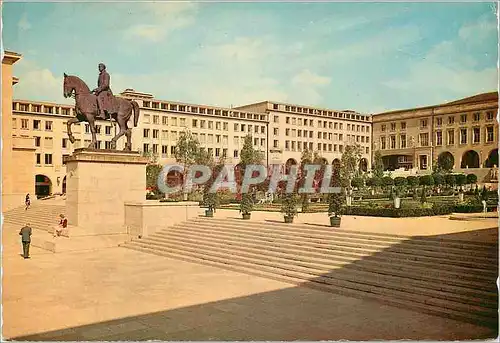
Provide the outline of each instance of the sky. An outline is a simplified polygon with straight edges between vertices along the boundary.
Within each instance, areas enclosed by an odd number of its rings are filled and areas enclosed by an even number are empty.
[[[115,95],[128,88],[153,94],[156,99],[229,107],[268,100],[343,110],[348,109],[369,113],[439,104],[484,92],[495,91],[498,87],[498,47],[497,10],[494,3],[430,3],[246,2],[137,2],[51,3],[3,2],[3,49],[18,52],[24,56],[14,67],[14,74],[21,80],[14,88],[14,98],[64,103],[73,103],[62,96],[63,73],[80,76],[91,88],[97,87],[98,63],[104,62],[111,77],[111,87]]]

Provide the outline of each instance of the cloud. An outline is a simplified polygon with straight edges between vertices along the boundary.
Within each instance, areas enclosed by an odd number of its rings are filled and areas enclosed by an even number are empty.
[[[19,99],[25,99],[29,100],[54,102],[68,104],[73,104],[74,99],[66,99],[63,95],[63,76],[57,77],[47,68],[40,67],[34,63],[26,59],[22,59],[16,66],[16,74],[19,75],[20,82],[14,86],[14,98]]]
[[[156,2],[154,3],[145,3],[141,5],[142,12],[147,12],[144,14],[149,20],[151,24],[137,24],[129,27],[124,34],[124,39],[137,38],[145,39],[153,42],[157,42],[162,40],[170,33],[174,31],[191,25],[195,22],[195,18],[198,8],[197,3],[183,2],[168,2],[160,3]]]
[[[498,85],[498,72],[496,68],[480,64],[480,54],[471,54],[478,51],[477,44],[482,43],[484,51],[494,51],[491,42],[498,42],[492,38],[496,33],[496,24],[483,17],[476,22],[465,25],[460,28],[455,39],[440,42],[433,47],[420,59],[410,66],[408,74],[396,79],[387,80],[381,83],[394,90],[404,92],[413,92],[415,98],[429,99],[429,101],[442,102],[446,96],[446,100],[497,89]]]
[[[496,21],[491,20],[490,16],[482,16],[478,21],[464,25],[459,30],[458,35],[461,40],[470,42],[471,43],[485,39],[490,35],[497,32],[497,25]]]
[[[324,86],[330,84],[331,80],[331,77],[320,76],[311,72],[309,69],[305,69],[298,74],[293,77],[291,81],[294,86],[313,86],[311,87],[318,86]]]
[[[138,37],[147,39],[155,42],[163,39],[166,33],[162,27],[154,25],[136,25],[131,27],[127,30],[126,37]]]
[[[19,30],[24,31],[28,30],[32,27],[29,21],[28,20],[27,15],[28,14],[24,13],[23,14],[19,21],[17,25]]]

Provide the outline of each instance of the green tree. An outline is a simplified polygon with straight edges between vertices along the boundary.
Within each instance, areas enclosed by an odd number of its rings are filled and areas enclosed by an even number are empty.
[[[427,186],[433,186],[434,184],[434,179],[432,175],[424,175],[420,177],[419,180],[420,185]]]
[[[342,186],[347,188],[347,194],[351,195],[351,182],[353,178],[359,175],[359,163],[362,155],[362,151],[360,145],[347,145],[344,150],[341,160],[341,171],[340,175]]]
[[[363,187],[364,183],[363,178],[359,177],[356,177],[352,179],[351,183],[352,187],[357,188],[359,189]]]
[[[239,178],[241,182],[245,173],[246,167],[250,165],[257,165],[262,164],[263,157],[262,153],[254,149],[252,136],[249,133],[244,139],[244,143],[241,152],[239,165],[241,166]],[[240,204],[240,212],[243,214],[250,214],[253,209],[253,200],[251,192],[255,188],[251,187],[247,192],[242,194],[242,198]]]
[[[345,199],[342,193],[330,193],[328,199],[329,206],[328,209],[328,215],[338,217],[342,215],[343,211],[344,201]],[[332,175],[331,186],[334,187],[342,187],[341,172],[337,169],[333,169]]]
[[[382,178],[382,183],[384,187],[389,187],[394,185],[394,181],[390,176],[386,176]]]
[[[441,174],[437,174],[433,175],[434,181],[434,183],[436,186],[440,186],[444,184],[445,182],[445,177]]]
[[[467,177],[463,174],[457,174],[456,177],[456,183],[459,187],[460,185],[460,190],[462,190],[462,186],[467,183]]]
[[[452,171],[454,162],[453,157],[449,154],[442,154],[438,157],[436,169],[440,172],[442,171],[443,172],[448,173]]]
[[[148,163],[146,167],[146,187],[151,190],[156,194],[160,194],[159,190],[158,189],[158,178],[163,168],[160,164],[156,163]]]
[[[467,184],[476,184],[478,179],[477,176],[478,175],[472,174],[468,174],[467,177]]]
[[[384,174],[384,167],[382,155],[380,151],[378,149],[374,154],[374,161],[372,170],[373,172],[373,176],[375,177],[382,178]]]
[[[445,175],[445,183],[450,187],[454,187],[456,184],[456,175],[452,174],[449,174]]]
[[[299,187],[303,187],[305,184],[306,175],[305,166],[312,163],[313,161],[313,155],[311,151],[306,148],[302,151],[300,165],[300,174]],[[309,194],[305,193],[303,193],[299,196],[301,197],[302,211],[303,212],[307,212],[307,211],[309,207]]]
[[[180,163],[187,169],[196,163],[197,163],[197,158],[199,158],[201,148],[198,140],[194,137],[190,131],[186,129],[180,133],[179,137],[176,143],[174,154],[176,161]]]
[[[396,177],[394,180],[394,185],[398,187],[403,187],[407,185],[407,179],[403,177]]]
[[[285,216],[294,218],[298,213],[297,208],[297,194],[294,192],[291,193],[285,193],[284,198],[283,196],[281,207],[281,211]]]
[[[417,188],[419,184],[419,178],[415,176],[408,176],[407,178],[407,182],[408,186],[412,189],[413,197],[414,201],[418,199]]]

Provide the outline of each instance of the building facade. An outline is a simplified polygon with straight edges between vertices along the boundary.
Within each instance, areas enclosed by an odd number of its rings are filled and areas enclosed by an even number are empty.
[[[34,194],[34,171],[35,173],[33,139],[22,137],[13,137],[13,131],[12,120],[13,116],[12,105],[13,86],[19,82],[17,78],[13,76],[13,65],[23,57],[15,52],[5,51],[2,55],[2,162],[2,211],[6,211],[14,207],[22,205],[25,197],[27,193]]]
[[[484,181],[488,181],[490,169],[498,166],[498,93],[492,92],[482,94],[440,105],[411,109],[387,112],[373,115],[373,150],[381,152],[386,170],[401,170],[414,171],[418,173],[429,173],[440,158],[446,157],[452,161],[454,171],[469,173],[474,172]]]
[[[342,111],[298,105],[267,101],[238,107],[237,109],[247,110],[267,114],[269,119],[268,142],[268,149],[270,156],[268,164],[284,164],[291,165],[300,163],[302,152],[306,150],[318,152],[328,163],[340,162],[345,146],[359,144],[362,151],[362,157],[360,163],[360,168],[365,171],[371,169],[371,117],[352,111]]]
[[[269,102],[235,108],[226,108],[195,104],[189,104],[155,99],[153,95],[128,89],[119,95],[137,101],[140,108],[139,126],[132,130],[132,149],[156,155],[160,164],[171,163],[175,161],[174,153],[179,135],[185,130],[189,130],[205,149],[216,159],[223,157],[227,163],[238,165],[245,135],[251,134],[255,149],[262,152],[265,164],[296,164],[300,162],[301,154],[306,148],[312,151],[317,151],[329,164],[339,160],[347,144],[359,144],[364,152],[360,167],[364,170],[369,170],[371,149],[371,117],[353,112],[331,110]],[[66,121],[75,115],[73,106],[49,103],[15,100],[12,107],[14,115],[12,119],[12,137],[24,137],[32,140],[35,148],[35,186],[37,194],[44,195],[65,192],[65,167],[63,163],[65,156],[70,155],[74,149],[89,146],[91,137],[88,123],[75,124],[71,127],[76,140],[73,145],[67,137]],[[108,121],[98,120],[96,127],[98,148],[105,149],[110,147],[110,142],[116,133],[114,124]],[[118,140],[117,149],[123,149],[125,138]]]

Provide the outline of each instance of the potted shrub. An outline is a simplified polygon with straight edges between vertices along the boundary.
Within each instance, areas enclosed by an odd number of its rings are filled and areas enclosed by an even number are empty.
[[[213,215],[218,204],[218,195],[215,193],[210,193],[208,192],[204,194],[204,204],[207,208],[207,210],[205,210],[205,216],[208,217],[213,217]]]
[[[285,224],[286,223],[291,223],[293,222],[293,218],[297,215],[298,211],[297,210],[297,198],[295,194],[293,193],[285,193],[284,197],[282,202],[281,211],[284,215]]]
[[[341,193],[331,193],[329,196],[329,201],[328,214],[330,218],[330,226],[335,227],[340,227],[341,221],[341,217],[343,210],[344,200],[344,195]]]
[[[330,220],[330,226],[335,227],[340,227],[341,221],[341,217],[343,210],[345,198],[343,192],[337,193],[330,193],[328,198],[329,202],[328,213]],[[341,183],[339,170],[334,170],[332,180],[332,187],[340,187]]]
[[[240,205],[240,212],[242,215],[242,219],[246,220],[250,219],[251,213],[253,209],[253,204],[252,195],[248,193],[246,193],[242,195]]]

